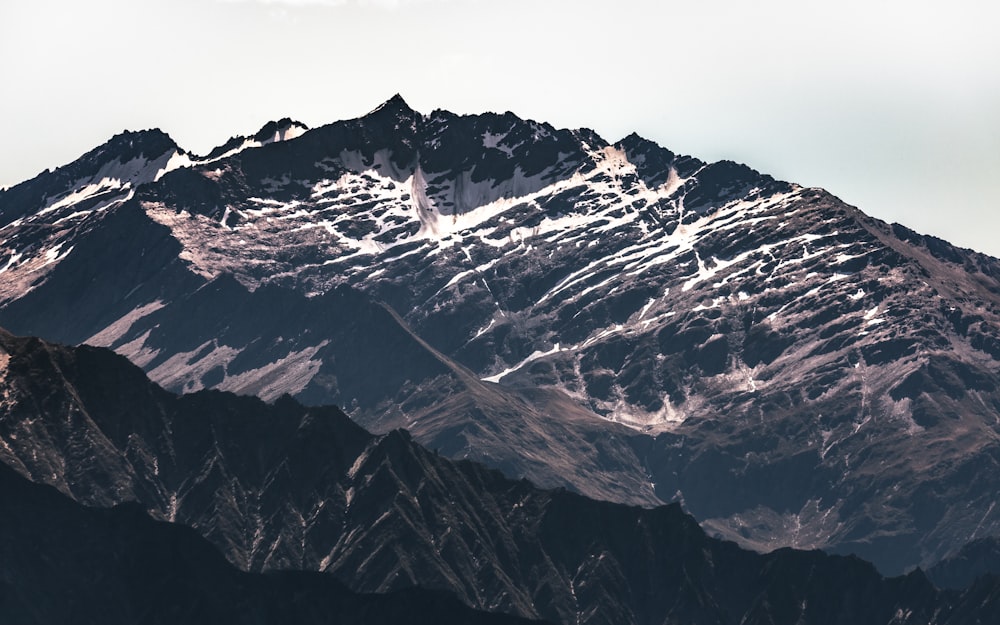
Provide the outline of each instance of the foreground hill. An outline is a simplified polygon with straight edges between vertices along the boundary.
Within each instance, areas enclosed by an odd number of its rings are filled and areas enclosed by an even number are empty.
[[[49,487],[30,483],[6,466],[0,464],[0,494],[4,502],[4,513],[0,517],[0,551],[3,555],[3,576],[0,586],[0,618],[7,625],[55,625],[65,623],[133,624],[276,624],[303,625],[329,623],[332,615],[343,625],[378,625],[389,622],[502,625],[527,624],[525,619],[473,611],[445,593],[414,589],[381,595],[357,594],[326,574],[298,572],[250,574],[237,571],[211,545],[188,527],[152,521],[137,504],[124,504],[113,509],[85,508]]]
[[[986,577],[967,591],[938,591],[920,572],[888,580],[861,559],[782,549],[763,556],[710,537],[676,504],[649,509],[595,501],[564,491],[543,491],[470,462],[454,462],[421,448],[402,432],[372,437],[335,408],[306,408],[286,397],[273,404],[210,390],[177,397],[148,382],[139,369],[105,349],[88,347],[68,348],[0,333],[0,460],[23,475],[62,491],[30,484],[0,466],[0,485],[5,503],[0,539],[4,554],[4,602],[29,622],[53,622],[75,605],[85,611],[107,603],[125,621],[174,606],[193,619],[281,613],[282,605],[307,623],[325,606],[374,622],[394,609],[428,610],[419,617],[441,614],[441,622],[495,622],[449,606],[447,598],[402,589],[448,590],[469,606],[563,623],[872,623],[989,623],[1000,607],[1000,582]],[[190,531],[148,520],[140,511],[194,528],[243,570],[323,570],[358,592],[395,592],[387,599],[354,596],[333,582],[304,574],[257,577],[236,574]],[[86,510],[68,500],[119,508]],[[50,591],[67,599],[56,603],[45,598]]]

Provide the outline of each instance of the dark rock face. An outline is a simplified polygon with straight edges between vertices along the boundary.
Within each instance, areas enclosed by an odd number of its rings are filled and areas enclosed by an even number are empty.
[[[0,613],[5,624],[40,625],[66,623],[184,623],[297,624],[328,623],[334,614],[338,623],[375,625],[388,622],[513,624],[530,622],[516,617],[476,612],[446,594],[415,589],[380,595],[356,594],[327,574],[296,572],[249,574],[234,569],[204,538],[185,526],[152,521],[138,504],[123,504],[111,509],[84,508],[50,487],[30,483],[6,466],[0,465],[0,489],[4,502],[4,514],[0,516],[0,548],[3,554],[3,576],[0,582]]]
[[[928,577],[938,586],[942,588],[962,589],[971,587],[977,578],[989,575],[996,577],[1000,575],[1000,540],[996,537],[987,537],[970,542],[955,553],[948,556],[927,571]]]
[[[931,564],[972,539],[1000,533],[1000,512],[994,510],[1000,452],[1000,262],[868,217],[823,191],[784,183],[732,162],[705,164],[632,135],[613,145],[587,130],[561,130],[511,115],[458,116],[441,110],[422,116],[396,97],[368,115],[253,148],[243,143],[157,174],[101,207],[81,182],[79,202],[32,203],[22,198],[41,178],[0,195],[1,323],[16,332],[112,347],[172,390],[224,389],[274,398],[286,392],[309,404],[339,403],[360,423],[380,433],[404,426],[422,443],[456,457],[473,458],[547,486],[566,486],[591,496],[644,505],[679,500],[712,532],[762,550],[788,545],[862,554],[890,573]]]
[[[55,623],[100,613],[104,622],[321,622],[336,613],[340,623],[422,622],[505,623],[516,619],[474,613],[445,596],[414,588],[449,590],[469,606],[566,623],[860,623],[968,623],[997,614],[1000,583],[984,579],[967,592],[937,591],[920,572],[888,580],[859,559],[783,549],[764,556],[707,536],[676,504],[649,509],[595,501],[561,490],[547,492],[469,462],[455,463],[416,445],[404,431],[373,438],[334,408],[306,408],[286,397],[272,404],[211,390],[178,398],[145,381],[140,370],[105,349],[85,347],[70,349],[2,334],[0,457],[5,465],[61,491],[31,483],[0,465],[0,488],[5,504],[0,520],[0,546],[4,556],[0,608],[23,623]],[[327,571],[332,577],[303,573],[238,574],[196,534],[207,537],[229,560],[253,571],[298,568]],[[143,510],[196,529],[150,521]],[[355,591],[390,592],[385,596],[357,595],[336,583],[333,576]],[[117,508],[86,509],[69,499]]]
[[[329,571],[358,590],[380,592],[417,585],[454,591],[468,604],[527,614],[564,615],[552,607],[535,607],[535,574],[547,576],[566,595],[566,574],[536,560],[540,548],[536,521],[529,518],[547,507],[553,495],[468,463],[456,465],[413,444],[405,433],[397,431],[380,438],[371,437],[335,408],[306,408],[285,397],[270,406],[257,399],[207,391],[177,398],[146,381],[141,371],[108,350],[86,347],[67,350],[34,340],[3,336],[3,369],[2,460],[22,473],[89,504],[109,506],[137,500],[161,518],[190,525],[214,543],[235,564],[249,570],[303,569]],[[520,566],[521,557],[536,564]]]

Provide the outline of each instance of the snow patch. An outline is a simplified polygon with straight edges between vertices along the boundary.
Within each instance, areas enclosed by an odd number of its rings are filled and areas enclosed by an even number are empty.
[[[151,160],[142,155],[122,163],[120,159],[104,164],[94,175],[76,180],[65,193],[51,198],[46,198],[46,204],[36,215],[43,216],[107,192],[133,190],[140,185],[157,180],[168,165],[179,166],[187,157],[176,150],[172,149]],[[118,198],[121,202],[128,198]]]
[[[8,260],[6,264],[0,269],[0,274],[4,273],[13,267],[20,262],[24,255],[20,252],[14,252]]]
[[[502,145],[502,142],[508,135],[510,131],[498,134],[493,134],[488,131],[483,133],[483,146],[486,148],[496,149],[505,153],[509,157],[513,157],[513,150],[510,146]]]
[[[67,256],[73,249],[72,245],[63,253],[61,249],[64,243],[60,242],[45,252],[44,257],[44,262],[39,266],[42,267],[55,263],[56,263]]]
[[[512,367],[510,367],[495,375],[481,378],[484,381],[495,383],[499,383],[502,378],[541,358],[555,354],[561,351],[559,343],[555,343],[553,347],[547,351],[536,351],[523,360]]]
[[[156,173],[153,178],[153,181],[158,181],[162,176],[171,171],[181,168],[191,167],[194,163],[188,154],[180,151],[174,151],[167,161]]]

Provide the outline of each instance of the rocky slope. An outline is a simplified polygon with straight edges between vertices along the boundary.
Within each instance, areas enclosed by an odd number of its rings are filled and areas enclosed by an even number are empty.
[[[0,575],[0,614],[4,623],[12,625],[39,625],[77,623],[129,624],[133,623],[246,624],[329,624],[331,615],[345,625],[380,624],[388,622],[512,624],[530,622],[514,617],[473,611],[447,594],[413,589],[382,595],[357,594],[330,577],[319,573],[287,572],[263,575],[242,573],[231,566],[211,545],[188,527],[152,521],[137,504],[126,504],[110,509],[85,508],[49,487],[30,483],[6,466],[0,465],[0,486],[5,508],[0,518],[0,553],[4,554]]]
[[[0,194],[2,272],[0,322],[16,332],[113,347],[171,389],[221,388],[273,398],[288,392],[311,404],[342,404],[357,421],[379,432],[406,426],[420,442],[456,457],[471,457],[546,485],[564,485],[596,497],[648,505],[677,499],[713,532],[763,550],[785,545],[860,553],[891,573],[933,562],[971,540],[1000,532],[996,507],[1000,395],[1000,262],[870,218],[825,192],[773,180],[742,165],[682,157],[634,135],[612,145],[587,130],[560,130],[511,115],[458,116],[441,110],[423,116],[395,97],[365,117],[325,126],[273,143],[235,141],[205,158],[187,155],[125,185],[125,173],[94,191],[97,162],[127,163],[139,144],[144,164],[181,151],[158,132],[139,133],[123,153],[120,137],[74,164]],[[384,304],[395,325],[382,314],[356,314],[374,301]],[[126,188],[101,203],[93,199],[101,188]]]
[[[452,591],[469,606],[568,623],[772,623],[949,624],[990,621],[1000,610],[1000,582],[986,578],[966,592],[936,590],[920,572],[889,580],[860,559],[784,549],[763,556],[709,537],[676,504],[650,509],[593,501],[565,491],[543,491],[468,462],[455,463],[421,448],[401,431],[373,438],[334,408],[306,408],[285,397],[272,404],[210,390],[179,398],[146,381],[141,371],[107,350],[85,347],[70,349],[2,334],[0,459],[18,472],[62,491],[29,483],[0,466],[0,488],[6,505],[0,519],[3,607],[26,623],[56,622],[68,614],[84,619],[100,607],[103,622],[210,620],[265,623],[279,617],[307,623],[335,612],[360,623],[404,616],[410,622],[513,622],[503,616],[490,619],[451,605],[446,597],[412,589],[416,587]],[[146,507],[156,516],[192,526],[241,567],[256,571],[295,568],[327,571],[356,591],[394,592],[383,598],[353,595],[325,577],[286,573],[257,576],[236,573],[187,528],[149,521],[140,508]],[[85,509],[68,499],[105,505],[137,500],[110,510]]]

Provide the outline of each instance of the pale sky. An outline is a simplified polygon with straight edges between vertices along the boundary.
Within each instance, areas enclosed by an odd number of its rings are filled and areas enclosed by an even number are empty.
[[[693,0],[574,0],[0,0],[0,114],[5,122],[0,150],[0,186],[8,186],[70,161],[124,129],[163,128],[184,148],[201,154],[233,135],[253,133],[267,121],[290,116],[313,127],[363,114],[398,92],[421,113],[441,107],[459,113],[507,111],[562,127],[590,127],[612,142],[634,131],[670,149],[707,160],[733,159],[782,179],[825,188],[868,213],[999,257],[1000,249],[1000,5],[982,0],[923,1]]]

